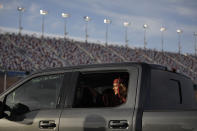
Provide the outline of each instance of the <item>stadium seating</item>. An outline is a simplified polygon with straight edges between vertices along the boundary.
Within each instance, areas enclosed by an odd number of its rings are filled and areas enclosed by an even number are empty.
[[[160,52],[155,50],[147,49],[146,50],[139,48],[131,48],[122,46],[112,45],[105,46],[100,44],[94,43],[87,43],[68,39],[60,38],[39,38],[34,36],[26,35],[3,33],[5,34],[0,34],[0,67],[6,70],[23,71],[35,71],[41,69],[53,67],[60,67],[73,65],[90,64],[102,63],[125,62],[131,61],[136,62],[145,62],[149,63],[165,65],[170,69],[175,69],[179,72],[184,74],[190,77],[197,82],[197,57],[190,55],[186,55],[169,52]]]

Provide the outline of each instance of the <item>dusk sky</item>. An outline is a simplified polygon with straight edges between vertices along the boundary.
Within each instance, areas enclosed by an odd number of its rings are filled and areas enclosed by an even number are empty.
[[[143,47],[144,41],[144,30],[142,26],[146,23],[150,26],[147,30],[147,48],[161,50],[161,34],[160,29],[162,25],[167,28],[164,34],[164,50],[167,51],[178,52],[178,35],[176,31],[178,29],[182,29],[181,39],[182,53],[194,53],[194,32],[197,32],[197,0],[0,0],[0,30],[18,30],[18,18],[19,14],[17,10],[18,5],[25,8],[22,18],[22,23],[23,31],[41,32],[42,17],[40,14],[40,9],[48,11],[48,13],[45,18],[45,33],[59,35],[63,35],[64,31],[64,21],[61,16],[61,12],[68,13],[72,16],[67,19],[67,27],[68,37],[84,40],[85,38],[85,22],[83,18],[85,16],[89,16],[91,20],[88,25],[88,29],[89,39],[96,42],[100,41],[104,43],[106,26],[103,22],[104,18],[109,18],[112,22],[109,26],[109,36],[108,40],[110,44],[117,43],[121,45],[125,44],[124,41],[125,36],[124,35],[125,29],[123,25],[124,20],[132,23],[128,28],[128,34],[129,46],[136,47]]]

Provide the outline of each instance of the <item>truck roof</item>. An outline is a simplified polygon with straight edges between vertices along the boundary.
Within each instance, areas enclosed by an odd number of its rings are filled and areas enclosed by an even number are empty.
[[[156,69],[166,71],[172,72],[186,77],[190,79],[189,77],[185,75],[169,69],[165,66],[157,64],[150,64],[143,62],[123,62],[119,63],[112,63],[96,64],[81,65],[73,66],[62,67],[54,68],[50,68],[42,70],[39,70],[31,74],[44,73],[44,72],[59,71],[64,70],[77,69],[92,68],[105,67],[113,67],[122,66],[137,65],[143,65],[148,66],[153,69]]]
[[[91,68],[104,67],[113,67],[122,66],[137,65],[149,65],[149,64],[142,62],[122,62],[120,63],[112,63],[96,64],[92,64],[82,65],[70,66],[64,67],[52,68],[48,68],[43,70],[39,70],[33,73],[34,74],[45,72],[58,71],[64,70],[75,69]]]

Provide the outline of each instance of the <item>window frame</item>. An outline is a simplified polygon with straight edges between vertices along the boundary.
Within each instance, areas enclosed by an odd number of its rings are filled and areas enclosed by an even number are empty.
[[[135,104],[134,102],[136,95],[134,91],[133,90],[132,94],[128,92],[132,92],[129,90],[132,90],[131,84],[130,82],[132,78],[136,78],[134,79],[137,83],[138,75],[139,75],[138,68],[138,67],[133,65],[131,66],[115,67],[105,67],[91,68],[75,69],[74,68],[73,73],[77,73],[77,71],[79,75],[79,72],[93,73],[108,72],[127,72],[129,75],[127,91],[127,99],[125,103],[115,107],[99,107],[83,108],[73,108],[72,106],[74,102],[75,98],[75,96],[77,85],[72,88],[74,89],[70,92],[68,97],[71,104],[67,107],[65,105],[64,108],[68,108],[69,107],[69,108],[78,109],[76,110],[81,109],[102,109],[100,110],[104,109],[108,109],[111,108],[109,109],[123,108],[127,107],[131,105],[133,106]],[[135,74],[136,76],[131,77],[132,71],[136,71],[135,73],[133,72],[134,76]],[[130,97],[132,96],[132,101],[133,102],[128,102],[128,99],[131,99]],[[77,78],[74,78],[78,80],[78,75]],[[137,89],[137,85],[135,85],[136,87]],[[65,104],[67,104],[66,102]]]
[[[17,90],[21,88],[24,88],[24,85],[32,81],[33,80],[38,79],[36,78],[41,78],[45,77],[54,76],[62,75],[63,79],[62,77],[62,82],[59,88],[56,102],[55,108],[41,108],[41,110],[44,109],[56,109],[57,107],[58,102],[59,100],[60,92],[63,82],[64,74],[54,74],[52,75],[44,75],[35,77],[25,82],[24,83],[13,90],[11,91],[13,92],[8,92],[10,93],[6,95],[6,99],[5,103],[6,101],[5,105],[7,102],[7,97]]]
[[[53,71],[51,72],[46,72],[34,74],[27,77],[20,81],[14,85],[2,95],[3,100],[3,104],[4,102],[6,105],[7,97],[7,96],[11,94],[11,93],[19,88],[24,84],[30,81],[35,78],[41,77],[54,75],[58,75],[62,74],[63,76],[62,84],[61,85],[59,91],[57,102],[55,108],[42,108],[39,110],[47,110],[45,109],[49,110],[47,109],[51,110],[54,109],[58,109],[62,106],[60,104],[62,100],[60,97],[62,93],[62,91],[61,91],[63,87],[64,80],[66,72],[64,71]]]

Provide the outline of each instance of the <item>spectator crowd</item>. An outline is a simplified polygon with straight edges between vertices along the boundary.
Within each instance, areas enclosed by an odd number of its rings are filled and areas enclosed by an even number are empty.
[[[54,67],[59,67],[77,65],[88,64],[105,63],[130,62],[128,61],[137,62],[144,62],[148,63],[164,65],[170,69],[175,69],[179,72],[184,74],[190,77],[197,82],[197,57],[192,55],[185,55],[176,53],[168,52],[162,52],[154,50],[148,49],[134,48],[126,47],[122,46],[112,45],[105,46],[100,44],[94,43],[88,43],[62,38],[56,38],[42,37],[40,38],[35,36],[16,34],[2,33],[4,34],[0,34],[0,67],[5,70],[20,71],[30,71],[30,72],[42,69]]]

